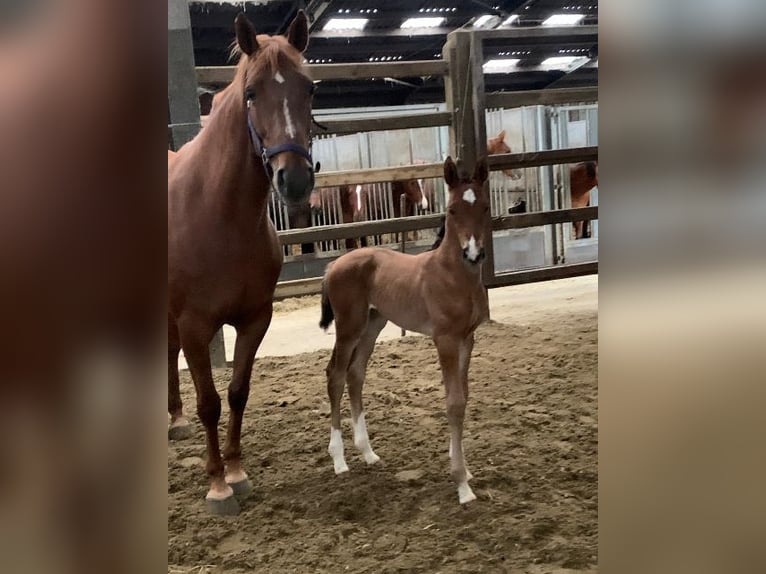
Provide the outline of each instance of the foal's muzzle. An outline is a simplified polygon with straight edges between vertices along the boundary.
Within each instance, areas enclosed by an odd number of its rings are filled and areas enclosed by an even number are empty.
[[[463,249],[463,259],[471,264],[475,265],[478,264],[484,260],[486,255],[485,253],[485,249],[482,247],[478,249],[478,252],[473,251],[467,247]]]
[[[278,169],[274,175],[276,188],[281,196],[288,205],[295,205],[307,203],[314,186],[315,179],[313,167],[306,165],[304,161],[284,167]]]

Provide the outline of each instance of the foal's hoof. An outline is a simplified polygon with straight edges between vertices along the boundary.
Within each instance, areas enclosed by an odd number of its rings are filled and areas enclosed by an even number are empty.
[[[239,514],[240,510],[239,504],[236,498],[233,495],[224,499],[214,499],[206,498],[206,505],[208,510],[212,515],[223,516],[235,516]]]
[[[380,457],[378,455],[371,451],[363,453],[363,457],[367,465],[373,465],[380,461]]]
[[[465,481],[465,483],[460,484],[458,488],[459,502],[462,506],[476,500],[476,496],[473,492],[469,485]]]
[[[249,495],[253,491],[253,487],[252,483],[249,478],[245,478],[245,479],[235,482],[226,483],[232,488],[235,496],[242,497]]]
[[[192,437],[193,433],[192,428],[190,424],[181,424],[183,425],[170,426],[168,429],[168,439],[172,441],[184,440]]]

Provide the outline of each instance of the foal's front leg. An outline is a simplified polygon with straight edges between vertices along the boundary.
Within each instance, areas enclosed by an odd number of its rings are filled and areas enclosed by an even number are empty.
[[[462,444],[463,428],[467,398],[467,386],[462,375],[463,365],[467,365],[467,361],[461,362],[461,354],[466,352],[466,343],[462,338],[452,335],[434,336],[439,357],[446,393],[447,415],[450,432],[451,455],[450,460],[451,474],[458,487],[459,503],[465,504],[477,498],[468,484],[469,475],[465,463]]]

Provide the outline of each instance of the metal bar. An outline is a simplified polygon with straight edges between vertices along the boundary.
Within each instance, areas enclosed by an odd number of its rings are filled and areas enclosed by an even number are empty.
[[[406,194],[402,194],[399,198],[400,208],[400,215],[405,215],[406,211]],[[406,232],[401,232],[401,238],[400,249],[401,253],[405,253],[406,245]],[[406,336],[406,330],[402,328],[401,331],[401,335],[402,337]]]
[[[545,281],[594,274],[598,274],[598,261],[559,265],[535,269],[499,274],[494,278],[493,282],[487,285],[488,288],[494,288],[528,283]]]
[[[492,230],[494,231],[534,227],[544,225],[554,224],[585,220],[594,220],[598,219],[598,206],[589,206],[589,207],[561,209],[547,211],[506,215],[492,218]]]
[[[448,112],[426,112],[424,113],[353,119],[334,119],[326,120],[319,117],[319,122],[328,129],[322,134],[334,134],[338,135],[362,132],[381,131],[413,128],[434,127],[449,125],[452,113]]]
[[[535,152],[528,152],[492,155],[488,157],[488,163],[491,170],[514,168],[524,168],[573,163],[598,160],[598,146],[583,147],[551,150]]]

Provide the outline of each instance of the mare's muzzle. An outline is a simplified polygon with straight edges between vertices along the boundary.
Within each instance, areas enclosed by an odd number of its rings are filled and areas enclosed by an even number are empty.
[[[307,203],[315,182],[314,168],[302,162],[295,162],[276,171],[275,178],[275,184],[279,193],[288,205],[294,205]]]

